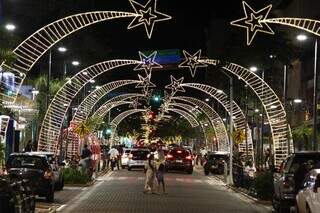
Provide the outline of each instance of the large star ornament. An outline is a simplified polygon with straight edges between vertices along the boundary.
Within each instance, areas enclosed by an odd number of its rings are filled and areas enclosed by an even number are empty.
[[[151,74],[150,74],[145,77],[145,78],[140,75],[138,75],[139,79],[139,83],[134,87],[136,88],[141,88],[145,89],[147,88],[156,87],[156,85],[155,84],[151,82]]]
[[[141,103],[139,103],[139,98],[135,98],[131,100],[132,102],[128,105],[131,107],[135,109],[137,109],[139,105],[140,107]]]
[[[148,38],[150,39],[152,35],[155,23],[163,21],[170,20],[172,17],[166,14],[157,11],[157,0],[149,0],[145,5],[141,5],[141,4],[133,0],[129,0],[130,3],[134,10],[137,15],[132,21],[127,28],[130,29],[134,28],[141,25],[144,25]]]
[[[271,11],[272,5],[268,5],[268,6],[258,11],[253,10],[244,0],[242,3],[245,16],[246,17],[231,22],[231,25],[243,28],[245,28],[247,32],[247,45],[250,45],[252,42],[258,31],[259,32],[270,34],[274,34],[274,32],[264,20],[266,20],[270,11]]]
[[[185,89],[180,85],[183,83],[184,77],[179,78],[181,79],[176,80],[178,79],[175,79],[172,75],[170,76],[171,82],[170,84],[165,86],[166,89],[171,89],[171,95],[174,95],[176,92],[181,91],[181,92],[185,92]]]
[[[139,51],[139,55],[141,63],[137,65],[134,69],[135,70],[144,70],[147,75],[149,75],[151,73],[152,69],[157,68],[164,68],[161,65],[156,62],[155,63],[156,54],[157,56],[157,51],[152,52],[151,54],[147,56],[143,54],[143,53]]]
[[[189,68],[189,69],[191,73],[192,77],[195,77],[195,75],[197,68],[202,67],[207,67],[207,64],[204,63],[200,61],[201,55],[201,50],[199,50],[194,54],[192,55],[187,52],[188,51],[183,50],[183,53],[185,57],[185,60],[177,66],[180,68],[184,68],[185,67]]]

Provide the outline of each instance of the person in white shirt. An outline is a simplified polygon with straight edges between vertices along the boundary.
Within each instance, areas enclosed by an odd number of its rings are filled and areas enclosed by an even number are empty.
[[[248,162],[244,170],[244,175],[246,184],[249,189],[256,175],[256,169],[252,162],[250,162],[252,161]]]
[[[113,147],[109,150],[108,154],[110,155],[110,160],[114,158],[116,163],[118,171],[120,169],[119,166],[119,151],[114,147]]]

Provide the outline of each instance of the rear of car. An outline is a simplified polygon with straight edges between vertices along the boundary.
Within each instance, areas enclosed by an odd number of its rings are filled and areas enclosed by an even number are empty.
[[[306,177],[303,183],[303,187],[299,192],[296,197],[297,205],[296,209],[299,210],[296,212],[303,213],[312,212],[316,212],[320,211],[320,169],[315,169],[311,171],[310,171]]]
[[[128,166],[128,171],[131,171],[132,168],[144,168],[145,164],[146,163],[148,159],[148,154],[149,156],[150,152],[148,149],[132,149],[130,152],[128,160],[127,168]]]
[[[30,181],[31,186],[35,193],[37,195],[46,197],[47,201],[53,202],[54,196],[54,174],[50,165],[45,155],[35,155],[24,153],[14,153],[9,156],[6,166],[9,176],[11,180],[19,180],[26,179]]]
[[[184,171],[190,174],[192,174],[193,170],[192,159],[193,161],[192,155],[187,150],[178,148],[179,149],[174,149],[170,150],[166,156],[166,160],[165,165],[166,171],[173,170],[180,171]]]
[[[311,168],[320,166],[320,153],[314,152],[301,152],[299,153],[294,153],[283,162],[280,173],[274,175],[274,187],[273,206],[275,210],[282,212],[288,212],[290,208],[296,204],[296,195],[302,187],[303,181],[305,177]]]
[[[130,152],[132,150],[128,149],[124,149],[123,153],[121,157],[121,167],[124,169],[128,164]]]

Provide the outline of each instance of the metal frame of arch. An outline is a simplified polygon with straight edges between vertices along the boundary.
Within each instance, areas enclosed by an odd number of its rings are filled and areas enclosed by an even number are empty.
[[[211,86],[203,84],[193,83],[184,83],[179,86],[186,87],[188,87],[196,89],[206,93],[215,99],[223,106],[226,111],[230,114],[230,101],[228,97],[223,91]],[[251,155],[253,154],[253,145],[251,133],[250,129],[246,121],[245,115],[241,109],[237,104],[237,103],[233,101],[233,116],[235,116],[234,121],[234,125],[237,130],[239,130],[246,131],[246,127],[247,128],[247,132],[248,150]],[[246,151],[241,149],[245,149],[245,145],[243,143],[238,147],[240,147],[240,151],[244,151],[245,152]]]
[[[61,130],[62,124],[66,113],[73,99],[83,87],[93,79],[98,76],[106,72],[116,68],[128,65],[139,64],[143,62],[135,60],[111,60],[96,64],[82,70],[71,78],[69,81],[64,84],[56,94],[50,104],[47,111],[41,126],[39,137],[39,141],[38,148],[39,151],[52,151],[55,147],[56,142]]]
[[[289,143],[292,139],[292,135],[291,130],[286,118],[286,113],[282,104],[280,100],[276,94],[268,84],[261,78],[256,74],[252,72],[248,69],[234,63],[227,63],[221,68],[235,75],[253,90],[261,102],[265,110],[270,127],[273,143],[274,162],[277,167],[285,160],[289,153],[289,149],[293,153],[293,142]],[[220,63],[218,60],[212,59],[201,59],[198,61],[208,64],[212,65],[216,65]]]
[[[188,112],[186,112],[186,111],[174,108],[170,107],[172,108],[167,108],[167,111],[171,111],[181,115],[183,117],[188,121],[193,128],[199,126],[199,122],[193,117],[193,115]]]
[[[228,134],[226,128],[222,119],[216,111],[210,106],[206,103],[198,99],[193,97],[181,96],[174,96],[173,95],[172,100],[177,100],[189,103],[195,106],[198,106],[200,110],[202,110],[209,119],[210,122],[214,129],[218,143],[218,150],[223,151],[229,151],[229,141]]]
[[[9,101],[14,102],[25,77],[27,72],[28,72],[45,52],[46,52],[54,45],[64,38],[77,31],[85,27],[101,22],[108,20],[119,18],[135,17],[139,15],[137,14],[128,12],[110,11],[97,11],[91,12],[77,14],[73,15],[60,19],[45,26],[38,30],[26,39],[15,48],[13,52],[17,56],[16,62],[12,66],[4,65],[5,61],[1,66],[4,66],[4,68],[14,72],[16,76],[17,84],[17,89],[16,93],[11,97],[7,97]]]

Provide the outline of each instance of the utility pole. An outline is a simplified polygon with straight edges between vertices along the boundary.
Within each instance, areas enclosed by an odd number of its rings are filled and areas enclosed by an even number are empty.
[[[50,102],[50,80],[51,76],[52,62],[52,52],[53,51],[49,50],[49,59],[48,68],[47,83],[47,94],[46,104],[47,110]]]
[[[248,110],[248,94],[247,85],[245,85],[245,119],[247,124],[248,122],[247,116]],[[248,142],[248,128],[246,125],[245,130],[245,137],[246,153],[246,162],[249,158],[248,155],[249,157]]]
[[[261,120],[261,125],[260,142],[260,166],[263,167],[263,159],[264,149],[263,145],[264,146],[263,140],[264,124],[264,108],[262,104],[261,109],[261,115],[262,113]],[[264,94],[264,83],[262,83],[262,97]],[[264,82],[264,70],[262,70],[262,78]]]
[[[318,78],[317,69],[317,55],[318,43],[316,38],[314,48],[314,83],[313,100],[313,149],[314,151],[318,151],[317,133],[317,102],[318,96],[317,92],[318,86],[317,82]]]
[[[229,77],[230,87],[230,128],[229,126],[230,134],[229,138],[230,144],[230,150],[229,167],[230,167],[229,172],[229,182],[227,182],[231,185],[233,185],[233,78],[231,76],[227,76]]]

